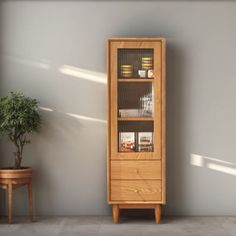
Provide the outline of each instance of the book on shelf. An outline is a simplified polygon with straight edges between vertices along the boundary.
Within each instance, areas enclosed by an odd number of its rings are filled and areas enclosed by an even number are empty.
[[[119,151],[122,152],[134,152],[136,148],[135,143],[135,132],[120,132],[119,135]]]
[[[138,142],[137,146],[138,148],[138,152],[152,152],[153,150],[153,132],[138,132]]]
[[[119,109],[119,117],[139,117],[140,115],[139,109]]]

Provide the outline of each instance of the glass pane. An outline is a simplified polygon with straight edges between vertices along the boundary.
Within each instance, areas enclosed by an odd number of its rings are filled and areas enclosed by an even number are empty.
[[[135,79],[133,80],[120,80],[118,83],[118,117],[123,119],[118,120],[118,152],[154,152],[154,146],[153,134],[154,130],[154,122],[151,118],[154,112],[154,107],[153,103],[154,97],[153,80],[143,80],[137,81],[137,79],[142,78],[144,79],[153,78],[154,49],[118,49],[118,78],[123,79]]]
[[[151,82],[122,82],[118,83],[118,116],[121,117],[151,117],[153,114],[153,83]]]
[[[154,122],[152,121],[119,121],[118,124],[119,137],[118,138],[119,142],[119,146],[118,151],[121,152],[153,152],[154,150],[153,140]]]
[[[118,49],[118,78],[153,78],[154,53],[154,49]]]

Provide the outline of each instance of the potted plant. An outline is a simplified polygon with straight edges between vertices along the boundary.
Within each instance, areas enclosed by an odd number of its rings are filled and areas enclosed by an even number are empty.
[[[38,112],[38,101],[29,97],[24,96],[22,93],[12,93],[7,96],[0,98],[0,133],[7,135],[9,139],[15,146],[16,150],[14,153],[14,167],[0,168],[0,187],[6,189],[8,194],[8,222],[11,223],[12,221],[12,192],[13,188],[19,187],[24,185],[28,185],[29,203],[29,212],[31,219],[33,218],[32,207],[32,168],[28,167],[22,167],[23,150],[26,144],[30,142],[30,135],[31,133],[39,131],[40,125],[40,116]]]
[[[25,144],[30,143],[29,137],[31,133],[39,131],[40,125],[40,116],[38,112],[38,101],[29,97],[24,96],[22,93],[15,93],[11,92],[10,95],[0,98],[0,132],[7,135],[9,139],[15,146],[16,150],[14,153],[15,161],[13,169],[21,169],[22,167],[21,165],[23,156],[23,152]]]

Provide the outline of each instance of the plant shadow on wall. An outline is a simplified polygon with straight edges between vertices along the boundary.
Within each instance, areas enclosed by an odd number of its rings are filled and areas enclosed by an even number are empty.
[[[56,192],[61,194],[61,199],[71,199],[71,202],[77,202],[81,209],[87,205],[100,204],[102,208],[106,201],[106,191],[102,192],[103,198],[96,197],[93,191],[101,192],[101,188],[105,190],[106,176],[105,165],[106,155],[106,125],[107,121],[103,118],[92,115],[97,113],[104,116],[106,110],[102,109],[105,103],[106,86],[106,75],[102,73],[91,71],[74,66],[62,65],[58,69],[60,79],[65,83],[65,89],[69,84],[80,93],[78,104],[74,100],[72,95],[70,99],[66,98],[67,102],[65,110],[64,103],[60,109],[59,104],[55,107],[40,106],[43,115],[45,126],[39,141],[41,147],[37,147],[39,155],[42,155],[42,148],[47,146],[47,150],[43,155],[47,156],[43,162],[39,160],[37,171],[39,176],[37,185],[41,186],[36,189],[44,188],[42,193],[46,194],[41,199],[48,198],[48,206],[53,206],[55,200],[52,196]],[[97,87],[99,97],[101,98],[96,100],[99,103],[103,97],[100,92],[104,92],[104,100],[101,106],[88,98],[94,95],[89,91],[96,91]],[[68,209],[68,214],[72,213],[77,214],[85,213],[85,209],[79,212],[72,205]],[[41,171],[45,173],[42,179],[39,175]],[[75,191],[74,186],[75,180],[78,187]],[[73,188],[73,194],[67,195]],[[57,168],[53,167],[56,161]],[[44,205],[41,201],[38,205]],[[91,179],[91,173],[93,173],[93,177]],[[101,110],[96,112],[97,108]],[[59,176],[64,179],[58,179]],[[63,170],[65,174],[62,176]],[[73,106],[68,102],[73,103]],[[47,181],[47,186],[44,185]]]
[[[36,214],[60,214],[57,209],[61,204],[61,212],[65,204],[64,212],[70,214],[85,214],[88,203],[92,207],[99,209],[104,212],[106,208],[106,125],[106,85],[107,79],[105,74],[71,65],[63,64],[56,65],[45,59],[30,58],[23,56],[13,55],[4,57],[6,68],[14,68],[17,70],[10,70],[8,83],[11,84],[11,80],[17,76],[21,78],[14,83],[14,91],[22,87],[23,92],[30,95],[35,94],[40,102],[40,111],[44,125],[43,125],[41,134],[32,138],[32,147],[27,147],[25,154],[30,163],[35,169],[34,181],[35,201]],[[15,210],[20,214],[25,210],[23,205]],[[7,157],[7,149],[11,148],[4,145],[3,155]],[[33,152],[35,157],[33,162],[27,157],[32,155]],[[22,199],[25,198],[24,193],[18,193]],[[100,195],[93,194],[98,191]],[[75,181],[78,188],[74,187]],[[34,78],[33,84],[30,78]],[[30,90],[27,85],[30,83]],[[69,193],[73,190],[73,195]],[[77,207],[73,206],[77,202]],[[65,199],[69,201],[64,203]]]
[[[95,184],[99,186],[105,182],[105,160],[100,159],[100,153],[105,155],[104,149],[103,140],[101,142],[101,137],[103,137],[105,128],[105,121],[89,117],[72,114],[67,114],[60,111],[45,109],[45,107],[41,107],[42,118],[45,123],[42,133],[43,135],[38,136],[34,143],[38,143],[35,148],[38,155],[36,166],[36,180],[37,178],[36,188],[38,192],[37,195],[42,197],[36,198],[36,206],[53,207],[57,196],[51,197],[56,193],[60,193],[61,197],[64,196],[64,199],[75,199],[80,200],[77,205],[84,204],[83,201],[89,201],[90,198],[95,197],[91,192]],[[69,193],[73,190],[73,194],[68,196],[65,195]],[[96,176],[95,178],[91,178],[91,173]],[[75,182],[78,188],[74,189]],[[43,147],[46,151],[41,151]],[[45,156],[41,162],[42,156]],[[95,199],[91,199],[91,201],[95,201]],[[45,203],[45,198],[48,201]],[[79,212],[73,212],[78,214]]]

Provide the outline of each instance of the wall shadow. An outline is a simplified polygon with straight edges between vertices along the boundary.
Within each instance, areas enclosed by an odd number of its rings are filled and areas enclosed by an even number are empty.
[[[184,136],[185,111],[184,107],[185,101],[185,84],[184,70],[185,64],[185,52],[183,48],[174,40],[168,37],[167,42],[167,78],[166,82],[167,106],[167,140],[166,138],[167,146],[167,152],[166,156],[167,160],[167,204],[164,210],[165,214],[172,214],[178,212],[178,206],[181,206],[184,201],[182,193],[185,191],[183,183],[181,184],[184,180],[185,176],[184,175],[183,165],[184,147],[185,145],[183,141],[184,139],[183,134]]]

